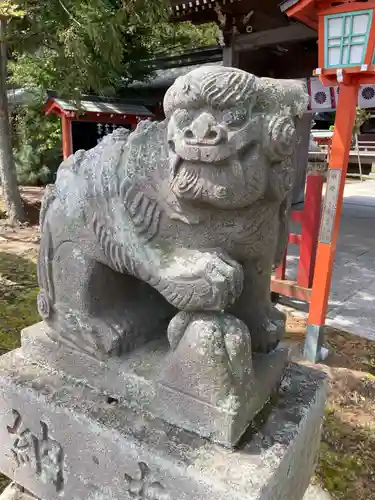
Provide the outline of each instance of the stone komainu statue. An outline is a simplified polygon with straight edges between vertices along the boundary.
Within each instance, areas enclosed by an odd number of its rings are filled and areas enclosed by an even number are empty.
[[[172,319],[180,312],[227,311],[243,321],[251,332],[253,350],[267,352],[277,345],[284,331],[285,319],[270,303],[270,277],[273,266],[281,261],[287,241],[291,189],[294,177],[292,159],[296,143],[296,120],[306,111],[307,97],[300,82],[260,79],[241,70],[216,66],[204,66],[178,79],[166,94],[164,104],[166,119],[163,123],[141,122],[132,134],[120,128],[90,151],[79,151],[60,165],[55,185],[47,190],[41,212],[42,235],[38,269],[40,289],[38,305],[40,315],[49,324],[51,336],[96,357],[118,356],[165,332],[168,325],[171,344],[175,344],[180,322]]]

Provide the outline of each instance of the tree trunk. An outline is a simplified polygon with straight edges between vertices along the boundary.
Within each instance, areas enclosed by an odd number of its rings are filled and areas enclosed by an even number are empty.
[[[9,115],[7,93],[7,54],[6,31],[7,21],[5,17],[0,17],[0,170],[1,186],[4,198],[7,215],[11,223],[24,222],[25,218],[22,201],[18,187],[16,170],[13,156],[10,132]]]

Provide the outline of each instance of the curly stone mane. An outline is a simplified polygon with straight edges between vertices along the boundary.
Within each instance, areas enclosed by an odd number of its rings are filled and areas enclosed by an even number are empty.
[[[206,66],[193,73],[199,73],[199,79],[194,75],[181,76],[177,81],[177,85],[172,86],[165,95],[164,104],[165,113],[168,119],[177,107],[187,107],[191,105],[197,106],[205,104],[217,107],[226,107],[238,104],[246,103],[249,105],[255,98],[257,90],[256,77],[241,70],[237,70],[233,68],[217,67]],[[185,82],[182,86],[178,85],[178,80]]]

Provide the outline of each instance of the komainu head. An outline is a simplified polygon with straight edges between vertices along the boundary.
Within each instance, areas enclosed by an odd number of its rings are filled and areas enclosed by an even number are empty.
[[[273,169],[279,169],[286,191],[292,185],[291,159],[296,142],[296,120],[305,111],[307,104],[307,95],[299,82],[262,79],[238,69],[218,66],[203,66],[178,79],[166,94],[164,102],[165,113],[168,120],[168,138],[171,187],[178,198],[196,203],[205,203],[221,209],[236,209],[246,207],[265,196],[272,187],[269,182],[274,182]]]

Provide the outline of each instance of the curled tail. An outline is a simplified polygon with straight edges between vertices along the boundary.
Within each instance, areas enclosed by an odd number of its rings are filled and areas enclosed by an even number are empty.
[[[51,184],[50,184],[46,186],[43,197],[40,212],[39,220],[40,230],[42,234],[43,232],[43,228],[46,217],[46,216],[48,209],[52,203],[56,198],[56,193],[55,186]]]
[[[47,216],[48,209],[56,198],[56,193],[54,185],[47,185],[42,202],[39,221],[41,234],[42,234],[39,253],[37,271],[38,281],[40,289],[37,299],[38,312],[43,320],[47,320],[52,315],[52,307],[54,303],[55,297],[52,274],[53,246],[52,237]]]

